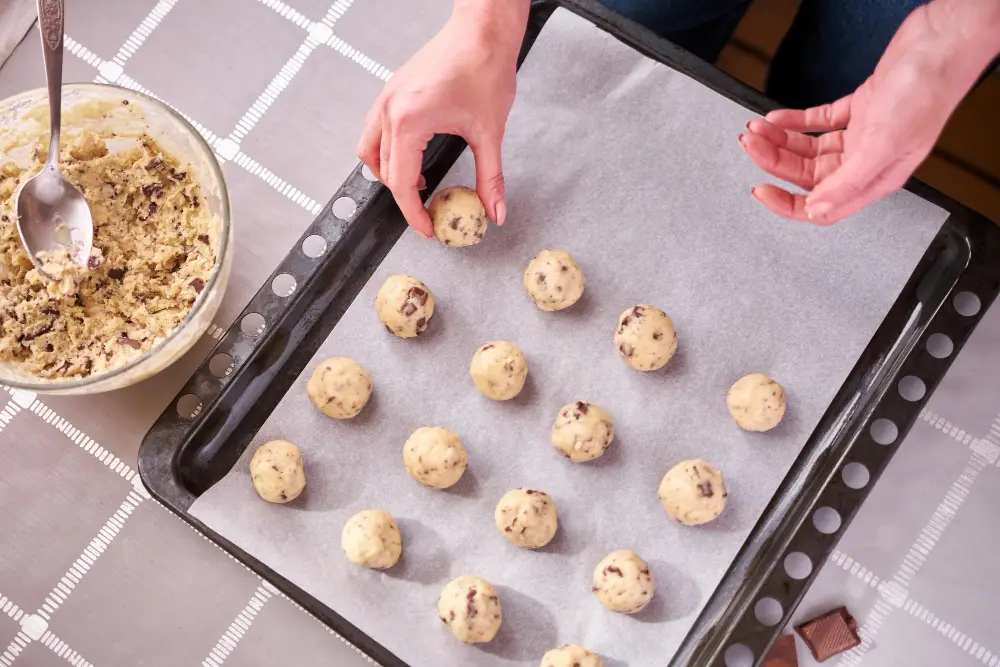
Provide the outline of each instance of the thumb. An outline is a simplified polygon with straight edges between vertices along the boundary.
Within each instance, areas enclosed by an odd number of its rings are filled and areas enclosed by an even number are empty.
[[[502,137],[483,136],[469,142],[475,158],[476,180],[476,189],[489,217],[499,225],[503,225],[506,215],[504,178],[502,170],[501,145]]]
[[[805,212],[810,220],[820,223],[836,220],[843,217],[842,210],[857,210],[860,200],[865,199],[873,184],[893,161],[893,152],[878,143],[857,152],[848,158],[831,174],[818,183],[806,199]]]

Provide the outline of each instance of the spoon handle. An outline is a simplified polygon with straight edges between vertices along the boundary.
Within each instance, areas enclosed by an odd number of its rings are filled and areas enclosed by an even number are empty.
[[[61,125],[61,93],[63,62],[64,0],[37,0],[37,6],[40,32],[42,43],[50,110],[50,142],[47,165],[58,165]]]

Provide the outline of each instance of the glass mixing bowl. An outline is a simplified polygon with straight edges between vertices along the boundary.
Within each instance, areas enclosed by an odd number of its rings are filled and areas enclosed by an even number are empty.
[[[211,148],[195,128],[170,107],[148,96],[116,86],[93,84],[71,84],[63,87],[62,143],[85,130],[119,138],[108,142],[109,150],[116,151],[115,141],[130,145],[133,138],[145,133],[157,140],[166,151],[193,166],[211,216],[217,221],[219,243],[214,271],[186,318],[159,345],[125,365],[103,373],[82,378],[50,380],[36,377],[11,364],[0,363],[0,384],[42,393],[87,394],[119,389],[151,377],[178,359],[196,343],[210,325],[223,297],[231,270],[233,250],[233,235],[228,192],[222,171]],[[32,147],[41,139],[44,146],[48,143],[48,110],[46,90],[36,89],[0,101],[0,162],[13,161],[26,164]]]

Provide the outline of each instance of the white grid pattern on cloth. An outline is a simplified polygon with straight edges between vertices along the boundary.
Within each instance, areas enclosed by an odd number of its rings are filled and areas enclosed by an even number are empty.
[[[966,432],[962,429],[925,408],[921,413],[916,424],[924,423],[970,447],[970,458],[963,470],[949,488],[926,524],[921,530],[891,580],[876,584],[880,595],[859,628],[860,645],[843,654],[837,662],[837,667],[859,667],[873,646],[876,635],[893,610],[904,607],[909,599],[909,586],[920,570],[965,501],[976,478],[985,470],[993,467],[997,445],[989,439],[990,435],[980,439],[966,434],[958,439],[957,434]],[[988,656],[983,662],[994,665],[999,660],[994,653],[985,650],[978,654],[979,644],[971,641],[967,646],[964,641],[957,646],[976,659]],[[850,557],[837,550],[830,560]],[[966,650],[974,644],[977,651]],[[956,630],[956,636],[968,637]]]
[[[221,667],[238,643],[249,629],[257,615],[272,595],[271,589],[264,587],[263,582],[254,592],[247,604],[230,625],[202,663],[203,667]]]
[[[837,566],[879,593],[881,599],[892,608],[900,609],[916,619],[923,622],[950,640],[973,659],[989,667],[995,667],[1000,661],[1000,655],[943,620],[926,607],[911,597],[894,581],[886,581],[854,559],[839,550],[835,550],[829,558],[829,562]]]
[[[863,644],[842,657],[838,664],[843,667],[859,667],[881,624],[893,609],[901,608],[951,639],[960,650],[991,667],[998,665],[999,657],[908,597],[906,587],[964,501],[973,481],[987,466],[998,463],[1000,451],[1000,416],[995,420],[989,434],[979,440],[933,412],[923,410],[921,420],[971,448],[970,462],[949,490],[892,581],[884,581],[843,553],[836,550],[830,559],[880,592],[880,596],[861,629]],[[46,406],[33,393],[5,388],[13,397],[0,412],[0,431],[21,412],[31,413],[54,425],[80,448],[98,459],[134,487],[63,577],[57,582],[35,614],[30,614],[0,593],[0,613],[21,625],[18,634],[0,655],[1,667],[11,667],[24,647],[36,640],[76,667],[94,666],[47,629],[47,622],[111,542],[138,505],[151,499],[134,470]],[[181,112],[215,149],[220,162],[229,160],[315,215],[322,209],[320,204],[240,150],[240,144],[292,80],[312,52],[321,45],[329,46],[384,82],[393,73],[333,33],[335,24],[353,4],[353,0],[336,0],[318,23],[280,0],[256,0],[308,33],[299,49],[279,70],[229,134],[223,137]],[[161,99],[126,74],[123,68],[179,0],[160,0],[108,61],[66,35],[65,49],[98,71],[95,82],[114,83]],[[203,667],[220,667],[268,600],[279,594],[316,623],[313,616],[261,578],[259,586],[202,663]],[[226,329],[213,324],[207,335],[218,340]],[[326,629],[372,664],[377,664],[339,635]],[[153,499],[168,516],[174,515]],[[231,560],[245,566],[219,547]]]

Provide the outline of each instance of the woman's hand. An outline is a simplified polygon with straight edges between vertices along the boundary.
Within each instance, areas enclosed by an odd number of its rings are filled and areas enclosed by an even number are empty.
[[[751,194],[776,215],[828,225],[854,213],[870,203],[902,187],[929,154],[953,111],[1000,48],[996,35],[983,27],[1000,32],[996,0],[969,3],[962,0],[938,0],[913,12],[900,27],[872,75],[856,92],[831,104],[804,110],[777,110],[747,123],[748,132],[740,136],[740,143],[754,162],[770,174],[812,192],[805,196],[769,184],[756,186]],[[816,138],[803,132],[823,132]]]
[[[526,27],[528,0],[459,0],[451,19],[439,33],[391,77],[366,118],[364,131],[357,149],[358,156],[392,192],[409,225],[426,238],[433,236],[432,223],[417,191],[425,187],[421,174],[423,153],[433,135],[441,133],[462,136],[475,155],[476,188],[490,218],[502,225],[506,214],[500,145],[515,93],[516,58]]]

